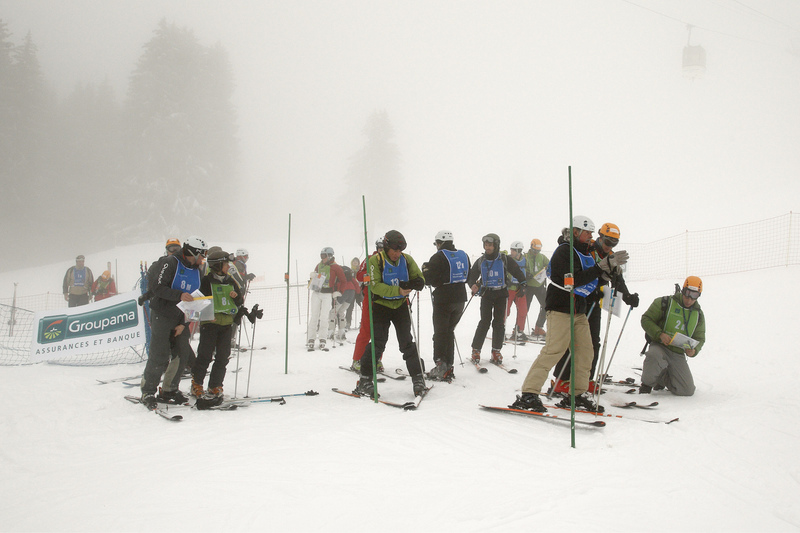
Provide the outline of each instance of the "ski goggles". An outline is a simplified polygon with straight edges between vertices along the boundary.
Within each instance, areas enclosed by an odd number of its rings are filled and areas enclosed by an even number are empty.
[[[497,244],[495,239],[493,237],[489,236],[485,236],[482,238],[482,242],[484,243]]]
[[[604,236],[600,238],[601,244],[602,244],[610,248],[614,247],[619,243],[619,239],[618,239],[611,237]]]
[[[177,253],[177,251],[179,251],[181,247],[181,245],[177,244],[171,244],[166,247],[166,251],[171,254]]]
[[[685,297],[690,298],[696,300],[700,297],[701,294],[700,291],[690,289],[687,287],[682,290],[682,293]]]

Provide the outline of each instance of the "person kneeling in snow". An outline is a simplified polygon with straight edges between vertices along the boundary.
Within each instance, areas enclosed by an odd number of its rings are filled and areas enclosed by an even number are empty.
[[[641,317],[641,323],[650,344],[643,366],[642,383],[639,392],[643,394],[650,393],[653,388],[657,390],[666,388],[675,395],[690,396],[695,393],[695,386],[686,357],[695,357],[704,345],[705,339],[705,324],[704,315],[697,301],[702,292],[702,280],[696,276],[687,277],[681,290],[676,286],[675,294],[655,299],[648,309]],[[681,334],[689,339],[681,338]]]
[[[235,290],[235,282],[228,272],[233,256],[221,250],[210,253],[207,258],[209,272],[201,281],[200,290],[205,296],[212,296],[214,320],[201,322],[197,358],[192,369],[191,394],[197,398],[196,406],[199,410],[221,404],[223,400],[223,383],[230,354],[234,319],[243,301],[243,295]],[[213,355],[214,362],[209,379],[209,387],[207,391],[203,391],[203,383]]]

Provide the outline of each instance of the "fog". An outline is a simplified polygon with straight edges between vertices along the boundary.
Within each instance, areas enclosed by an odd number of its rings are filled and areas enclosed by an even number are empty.
[[[411,253],[427,259],[436,230],[451,229],[458,245],[476,254],[483,233],[498,232],[504,243],[538,237],[552,250],[560,228],[568,222],[568,167],[572,168],[574,212],[620,225],[624,242],[648,242],[681,232],[728,226],[797,210],[800,125],[800,4],[791,0],[486,1],[322,2],[204,1],[0,0],[0,16],[18,43],[30,30],[44,75],[63,98],[79,83],[109,81],[121,98],[143,47],[162,18],[191,30],[203,45],[221,44],[229,54],[234,73],[240,161],[231,182],[242,190],[238,213],[219,214],[223,224],[208,239],[285,243],[289,213],[296,252],[312,261],[319,248],[332,245],[346,257],[363,249],[362,198],[365,193],[370,242],[392,227],[406,233]],[[367,143],[363,131],[371,115],[384,112],[391,124],[400,164],[394,195],[352,190],[343,182],[354,156]],[[692,24],[691,43],[705,48],[707,69],[697,80],[684,77],[680,63],[689,38],[687,24]]]

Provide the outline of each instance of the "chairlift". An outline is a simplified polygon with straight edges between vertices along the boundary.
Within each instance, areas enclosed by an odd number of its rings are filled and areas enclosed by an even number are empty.
[[[682,69],[684,78],[694,79],[702,77],[706,69],[706,51],[701,45],[692,46],[690,43],[692,26],[688,25],[688,31],[689,35],[687,41],[687,45],[683,48]]]

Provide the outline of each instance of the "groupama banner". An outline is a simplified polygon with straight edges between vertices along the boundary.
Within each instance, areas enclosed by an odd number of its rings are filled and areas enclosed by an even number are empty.
[[[142,310],[137,301],[138,293],[131,292],[107,298],[84,306],[52,311],[37,312],[34,319],[33,338],[30,358],[32,362],[48,361],[67,358],[75,355],[106,351],[145,343],[145,329]]]

